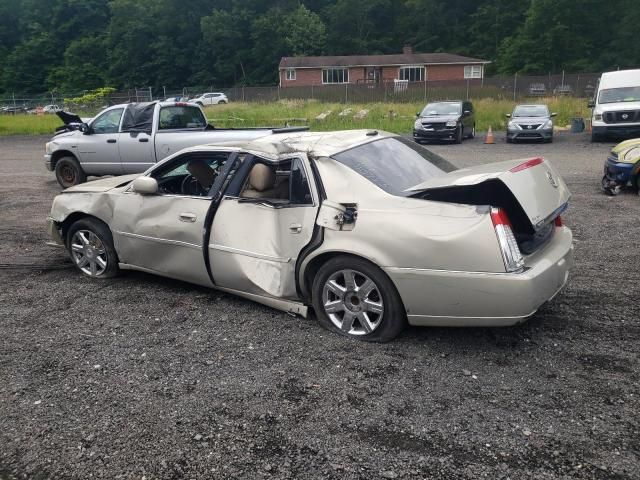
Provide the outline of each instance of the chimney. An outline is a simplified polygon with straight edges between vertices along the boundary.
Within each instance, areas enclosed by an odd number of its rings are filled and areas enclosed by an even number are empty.
[[[403,48],[403,54],[408,55],[413,54],[413,51],[412,46],[407,44]]]

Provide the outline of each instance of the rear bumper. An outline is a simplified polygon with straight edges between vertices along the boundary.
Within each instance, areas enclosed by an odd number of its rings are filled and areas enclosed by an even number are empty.
[[[513,140],[544,140],[553,138],[553,127],[548,129],[522,130],[507,130],[507,138]]]
[[[622,185],[627,185],[632,180],[635,164],[617,162],[613,157],[608,157],[605,162],[604,171],[604,176],[608,179]]]
[[[49,171],[53,171],[54,169],[53,167],[52,156],[48,154],[45,154],[44,156],[44,160],[45,168]]]
[[[458,127],[452,127],[439,130],[433,130],[413,129],[413,136],[414,140],[454,140],[458,131]]]
[[[480,326],[505,326],[517,324],[534,314],[542,304],[552,299],[567,282],[573,262],[572,232],[567,227],[558,227],[550,243],[527,258],[525,270],[521,273],[454,272],[448,271],[389,267],[384,269],[398,289],[406,310],[409,324],[421,326],[453,326],[457,327]]]

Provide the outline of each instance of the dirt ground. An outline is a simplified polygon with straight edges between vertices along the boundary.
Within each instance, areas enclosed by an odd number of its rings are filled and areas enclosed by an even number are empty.
[[[71,268],[63,251],[46,246],[45,220],[59,185],[41,162],[45,137],[0,137],[0,480],[65,478],[180,479],[274,478],[393,479],[639,479],[640,473],[640,305],[637,294],[640,266],[637,242],[640,237],[640,197],[630,192],[611,199],[598,191],[603,162],[612,144],[590,145],[586,136],[563,134],[551,145],[507,145],[501,137],[496,145],[483,145],[481,140],[429,147],[461,166],[542,154],[559,168],[574,195],[564,218],[575,234],[576,262],[568,287],[524,325],[500,329],[410,328],[395,341],[383,345],[359,343],[324,331],[313,319],[302,320],[233,296],[140,273],[128,273],[109,281],[90,281]]]

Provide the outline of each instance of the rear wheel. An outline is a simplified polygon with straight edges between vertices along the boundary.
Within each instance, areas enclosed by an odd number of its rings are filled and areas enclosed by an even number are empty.
[[[468,137],[470,139],[471,139],[475,138],[476,132],[476,128],[475,124],[474,124],[470,133]]]
[[[329,330],[363,341],[384,342],[394,339],[406,326],[406,318],[404,308],[395,286],[382,270],[365,260],[347,256],[339,256],[330,260],[321,267],[314,279],[312,291],[314,309],[320,324]]]
[[[63,157],[58,160],[55,167],[56,178],[59,184],[65,189],[78,184],[86,182],[86,175],[76,158],[69,156],[67,157]]]
[[[223,100],[221,100],[217,103],[220,104],[226,104],[227,102]]]
[[[82,273],[93,278],[111,278],[119,273],[118,258],[114,246],[111,232],[103,222],[93,218],[86,218],[79,220],[72,224],[67,233],[67,246],[71,260]]]

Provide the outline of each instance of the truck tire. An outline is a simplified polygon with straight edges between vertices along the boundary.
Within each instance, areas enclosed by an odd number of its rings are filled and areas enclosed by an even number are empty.
[[[62,187],[64,189],[86,182],[87,177],[85,173],[76,158],[71,156],[66,156],[59,159],[56,163],[55,168],[56,178],[58,182]]]

